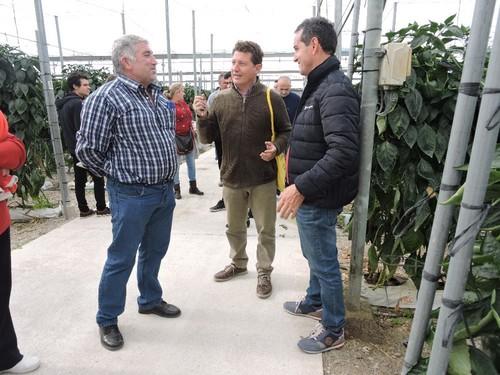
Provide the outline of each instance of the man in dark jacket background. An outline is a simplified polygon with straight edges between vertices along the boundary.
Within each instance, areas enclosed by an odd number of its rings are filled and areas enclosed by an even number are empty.
[[[343,206],[351,201],[357,193],[360,145],[359,109],[359,98],[348,79],[339,69],[340,63],[334,55],[337,38],[332,24],[324,18],[316,17],[304,20],[296,29],[294,41],[294,60],[298,63],[300,73],[307,77],[307,83],[301,98],[290,138],[288,154],[288,186],[281,195],[277,208],[282,217],[296,216],[302,251],[310,266],[310,280],[306,295],[301,301],[285,302],[284,308],[289,313],[321,320],[309,336],[299,340],[298,345],[305,353],[319,353],[344,346],[345,313],[342,280],[337,256],[336,239],[336,219]]]
[[[85,185],[87,181],[87,173],[90,173],[94,183],[94,194],[96,202],[97,215],[106,215],[110,213],[109,209],[106,205],[105,198],[104,179],[94,175],[78,165],[79,161],[75,153],[76,143],[76,133],[80,129],[81,121],[81,112],[83,100],[90,94],[90,89],[89,80],[87,76],[79,72],[73,72],[68,76],[67,83],[70,91],[63,98],[56,100],[56,105],[62,130],[65,145],[73,160],[75,176],[75,192],[81,217],[93,215],[95,211],[89,208],[85,195]]]

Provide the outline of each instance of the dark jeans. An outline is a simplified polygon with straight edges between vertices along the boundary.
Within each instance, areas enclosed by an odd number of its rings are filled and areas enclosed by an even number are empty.
[[[137,251],[137,278],[140,295],[137,300],[138,305],[147,309],[160,304],[162,300],[162,290],[158,278],[161,261],[165,255],[169,245],[173,214],[175,203],[173,183],[169,182],[154,185],[124,184],[108,177],[107,184],[111,207],[112,232],[113,236],[112,242],[108,249],[106,261],[99,286],[98,309],[96,320],[99,326],[106,326],[117,324],[118,316],[124,311],[126,296],[126,285],[135,262]]]
[[[105,193],[104,182],[104,178],[93,175],[91,172],[84,168],[77,166],[77,164],[79,161],[76,155],[71,154],[73,160],[75,176],[75,193],[78,203],[78,207],[81,212],[85,212],[89,210],[89,209],[85,195],[85,185],[87,181],[87,174],[90,174],[93,180],[94,184],[94,195],[96,202],[96,206],[97,210],[102,210],[106,208]]]
[[[336,244],[336,226],[337,216],[341,210],[335,209],[322,208],[302,204],[297,213],[297,222],[301,246],[303,254],[308,261],[310,269],[310,276],[309,285],[304,303],[312,307],[323,307],[322,324],[329,329],[334,330],[342,328],[345,324],[345,310],[343,296],[343,287]]]
[[[22,358],[17,346],[17,340],[10,313],[9,304],[11,290],[12,286],[11,267],[10,229],[8,229],[0,235],[0,371],[8,369],[16,365]]]

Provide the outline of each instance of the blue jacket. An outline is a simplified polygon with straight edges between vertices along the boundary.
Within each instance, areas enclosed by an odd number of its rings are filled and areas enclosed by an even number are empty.
[[[349,79],[339,69],[339,62],[335,56],[331,56],[309,74],[308,81],[301,98],[289,142],[290,146],[288,157],[288,184],[295,184],[300,193],[305,197],[304,203],[323,208],[340,208],[351,201],[357,195],[360,154],[360,103],[359,96],[354,90]]]
[[[283,102],[284,100],[285,104],[289,117],[291,124],[293,124],[293,121],[295,117],[300,100],[300,96],[292,92],[291,92],[285,97],[283,97]]]

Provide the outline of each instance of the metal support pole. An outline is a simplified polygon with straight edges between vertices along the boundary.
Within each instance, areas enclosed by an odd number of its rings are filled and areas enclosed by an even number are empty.
[[[37,23],[37,43],[40,62],[41,78],[42,80],[51,136],[61,193],[62,209],[65,220],[70,218],[70,204],[64,158],[57,112],[55,105],[55,100],[52,83],[52,78],[50,71],[49,56],[47,46],[44,21],[41,0],[34,0]]]
[[[316,6],[313,5],[312,8],[312,13],[313,17],[317,16],[316,11]]]
[[[459,234],[467,230],[482,214],[484,209],[483,204],[499,132],[499,113],[500,93],[497,86],[500,81],[500,17],[497,17],[497,22],[482,98],[465,186],[455,234],[455,238]],[[453,345],[454,321],[460,317],[464,292],[473,252],[474,240],[468,241],[456,241],[450,252],[450,260],[445,287],[430,358],[428,370],[428,374],[445,374],[448,367],[450,353]],[[460,249],[455,245],[459,243]],[[485,0],[479,3],[485,4]]]
[[[63,73],[64,63],[64,59],[63,54],[61,41],[60,30],[59,28],[58,15],[54,16],[55,20],[56,30],[57,34],[58,46],[60,59],[61,71],[61,76]]]
[[[427,253],[423,274],[428,276],[422,278],[416,307],[402,371],[402,375],[406,375],[417,363],[421,354],[432,309],[436,288],[436,280],[440,273],[441,263],[444,253],[455,207],[441,204],[452,196],[460,183],[462,174],[455,167],[464,163],[479,92],[479,87],[483,72],[485,56],[496,0],[476,1],[469,41],[467,47],[461,81],[442,178]],[[462,92],[471,86],[475,88],[474,92]]]
[[[358,31],[359,23],[359,19],[361,0],[355,0],[353,7],[354,7],[354,11],[353,15],[351,35],[351,39],[349,51],[348,63],[347,76],[352,80],[354,69],[354,58],[356,49],[355,49],[358,42],[359,33]]]
[[[352,247],[349,277],[349,285],[347,306],[352,309],[359,309],[365,244],[370,184],[376,111],[380,60],[381,56],[380,48],[382,17],[385,0],[368,0],[366,35],[363,56],[363,71],[361,108],[361,155],[360,176],[357,195],[354,206],[355,210],[354,218]]]
[[[198,85],[200,86],[200,90],[204,90],[205,88],[205,83],[203,79],[203,59],[200,55],[200,75],[198,79]]]
[[[193,82],[194,92],[196,96],[198,92],[197,87],[197,82],[196,51],[196,42],[195,21],[195,12],[196,11],[192,10],[192,28],[193,48]]]
[[[337,45],[335,54],[342,65],[342,35],[341,31],[342,25],[342,0],[335,0],[335,30],[337,33]]]
[[[12,6],[13,18],[16,32],[17,42],[17,46],[20,47],[20,41],[18,27],[17,20],[14,3],[14,0],[12,0],[11,4]]]
[[[396,27],[397,11],[397,7],[398,3],[399,2],[395,1],[393,7],[393,15],[391,31],[393,31],[394,32]]]
[[[122,32],[124,36],[126,33],[125,15],[124,7],[124,3],[122,3],[122,11],[121,15],[122,27]]]
[[[173,85],[172,84],[172,67],[171,60],[170,39],[170,28],[169,13],[169,9],[168,0],[165,0],[166,23],[166,36],[167,48],[167,52],[168,62],[167,60],[168,68],[168,78],[169,86]]]
[[[210,87],[211,93],[214,89],[213,70],[213,34],[210,34]]]
[[[321,16],[321,6],[322,0],[317,0],[317,2],[315,3],[317,3],[316,7],[317,11],[317,15],[318,17]]]

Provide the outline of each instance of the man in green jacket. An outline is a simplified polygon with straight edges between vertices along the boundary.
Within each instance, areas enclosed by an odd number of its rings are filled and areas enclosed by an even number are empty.
[[[198,129],[202,143],[212,143],[216,132],[220,131],[222,151],[221,179],[224,185],[223,198],[226,206],[228,227],[226,233],[230,247],[231,264],[215,274],[215,281],[226,281],[247,272],[248,257],[246,253],[247,236],[246,229],[247,208],[252,210],[258,234],[257,259],[257,297],[266,298],[272,294],[271,274],[275,250],[276,196],[276,168],[275,155],[286,151],[287,143],[291,128],[290,123],[284,102],[278,94],[271,90],[271,102],[273,109],[276,138],[272,143],[271,113],[266,97],[268,88],[259,82],[258,75],[262,68],[263,53],[259,45],[250,41],[238,41],[233,49],[232,66],[232,85],[230,90],[221,91],[208,109],[205,97],[199,96],[195,97],[194,108],[198,116]]]

